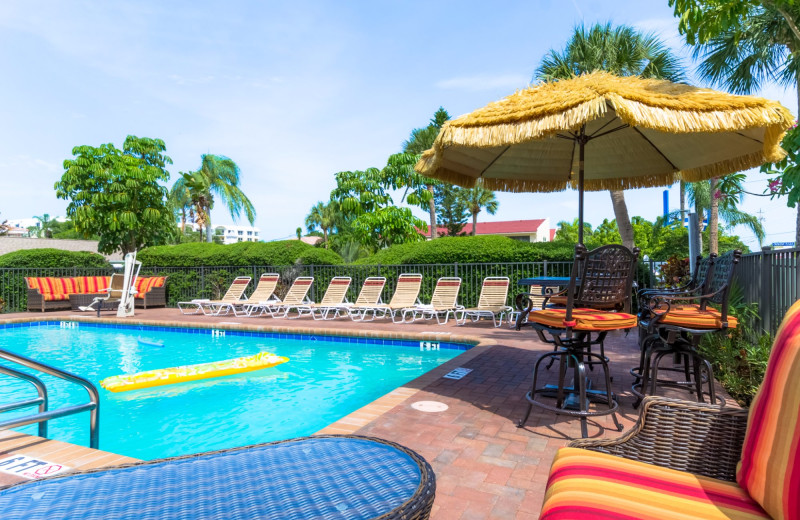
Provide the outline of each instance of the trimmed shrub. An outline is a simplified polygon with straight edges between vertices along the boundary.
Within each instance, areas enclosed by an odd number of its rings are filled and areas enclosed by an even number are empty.
[[[102,255],[95,253],[70,251],[51,248],[19,250],[0,256],[0,268],[57,268],[80,267],[96,267],[101,268],[110,267],[109,262]]]
[[[451,263],[487,263],[553,261],[571,261],[574,256],[574,245],[561,242],[547,242],[533,243],[523,242],[500,236],[477,236],[473,237],[444,237],[431,241],[393,246],[356,262],[358,264],[428,264]]]
[[[146,266],[171,267],[226,266],[281,265],[292,265],[296,263],[322,265],[335,265],[343,263],[341,257],[332,251],[317,248],[296,240],[264,243],[258,242],[243,242],[227,245],[211,243],[188,243],[179,245],[150,247],[142,250],[137,257]]]

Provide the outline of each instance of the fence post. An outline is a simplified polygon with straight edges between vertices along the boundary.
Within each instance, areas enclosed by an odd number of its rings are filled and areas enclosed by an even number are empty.
[[[311,291],[311,300],[315,302],[316,302],[315,287],[316,283],[312,283],[311,286],[310,293]],[[314,270],[314,265],[309,265],[310,271],[309,275],[310,277],[315,279]]]
[[[543,262],[543,277],[547,277],[548,275],[548,262],[549,261],[545,260]]]
[[[759,293],[759,298],[758,307],[764,329],[767,330],[772,330],[772,310],[771,306],[772,298],[772,274],[770,253],[772,247],[764,246],[759,258],[761,265],[761,290]]]
[[[205,295],[205,270],[204,266],[200,265],[200,290],[199,294]]]
[[[458,262],[454,262],[454,277],[458,277]]]

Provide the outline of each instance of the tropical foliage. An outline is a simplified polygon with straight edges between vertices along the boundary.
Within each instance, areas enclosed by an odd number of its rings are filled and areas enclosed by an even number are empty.
[[[670,0],[669,4],[674,7],[674,13],[680,20],[679,29],[685,35],[687,43],[694,45],[694,57],[701,59],[699,74],[704,79],[738,94],[748,94],[758,90],[769,82],[800,90],[800,7],[800,3],[789,0]],[[800,195],[796,192],[797,170],[792,168],[793,158],[773,166],[767,166],[765,170],[778,175],[770,181],[769,190],[775,195],[789,195],[788,204],[797,208],[796,243],[800,245]],[[784,141],[785,149],[798,149],[797,136],[788,136]],[[787,185],[785,189],[779,187],[783,184]]]
[[[185,173],[181,171],[181,178],[177,179],[171,190],[173,207],[184,215],[187,210],[192,214],[195,223],[206,229],[207,241],[212,242],[211,212],[215,202],[215,196],[219,198],[235,221],[244,213],[249,223],[253,225],[257,213],[252,203],[240,188],[240,169],[233,160],[228,157],[210,154],[203,154],[201,161],[201,165],[198,170]],[[182,226],[186,220],[182,217]]]
[[[466,188],[461,190],[461,197],[472,216],[472,230],[471,234],[475,237],[477,229],[477,218],[479,213],[485,209],[487,213],[493,215],[498,211],[499,204],[493,191],[485,189],[482,182],[478,180],[473,188]]]
[[[134,251],[146,246],[165,243],[175,231],[173,215],[167,203],[167,190],[163,185],[170,177],[165,167],[173,161],[164,154],[166,148],[163,140],[128,136],[121,151],[109,143],[98,147],[86,146],[75,147],[72,151],[75,158],[64,160],[65,171],[60,181],[55,184],[57,198],[69,200],[67,214],[74,224],[77,231],[84,236],[95,235],[99,237],[98,251],[109,254],[121,249],[123,253]]]
[[[462,233],[464,227],[470,214],[470,211],[463,195],[463,188],[447,183],[439,183],[434,188],[434,199],[437,210],[437,219],[438,225],[446,230],[446,235],[451,236],[456,236]]]

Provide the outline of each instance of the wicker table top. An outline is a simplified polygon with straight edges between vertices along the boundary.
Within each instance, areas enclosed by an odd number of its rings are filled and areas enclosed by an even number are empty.
[[[299,519],[428,518],[436,489],[431,467],[414,452],[388,441],[354,436],[318,436],[148,462],[51,478],[12,486],[0,491],[0,510],[4,519],[125,519],[138,520],[161,519],[249,519],[262,518]]]

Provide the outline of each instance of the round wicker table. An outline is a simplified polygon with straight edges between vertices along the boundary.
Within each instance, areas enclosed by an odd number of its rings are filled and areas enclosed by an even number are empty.
[[[138,520],[161,519],[367,519],[421,519],[429,517],[435,494],[435,477],[429,464],[413,451],[382,439],[354,436],[315,436],[76,473],[10,486],[0,491],[0,509],[3,519],[125,519]]]

